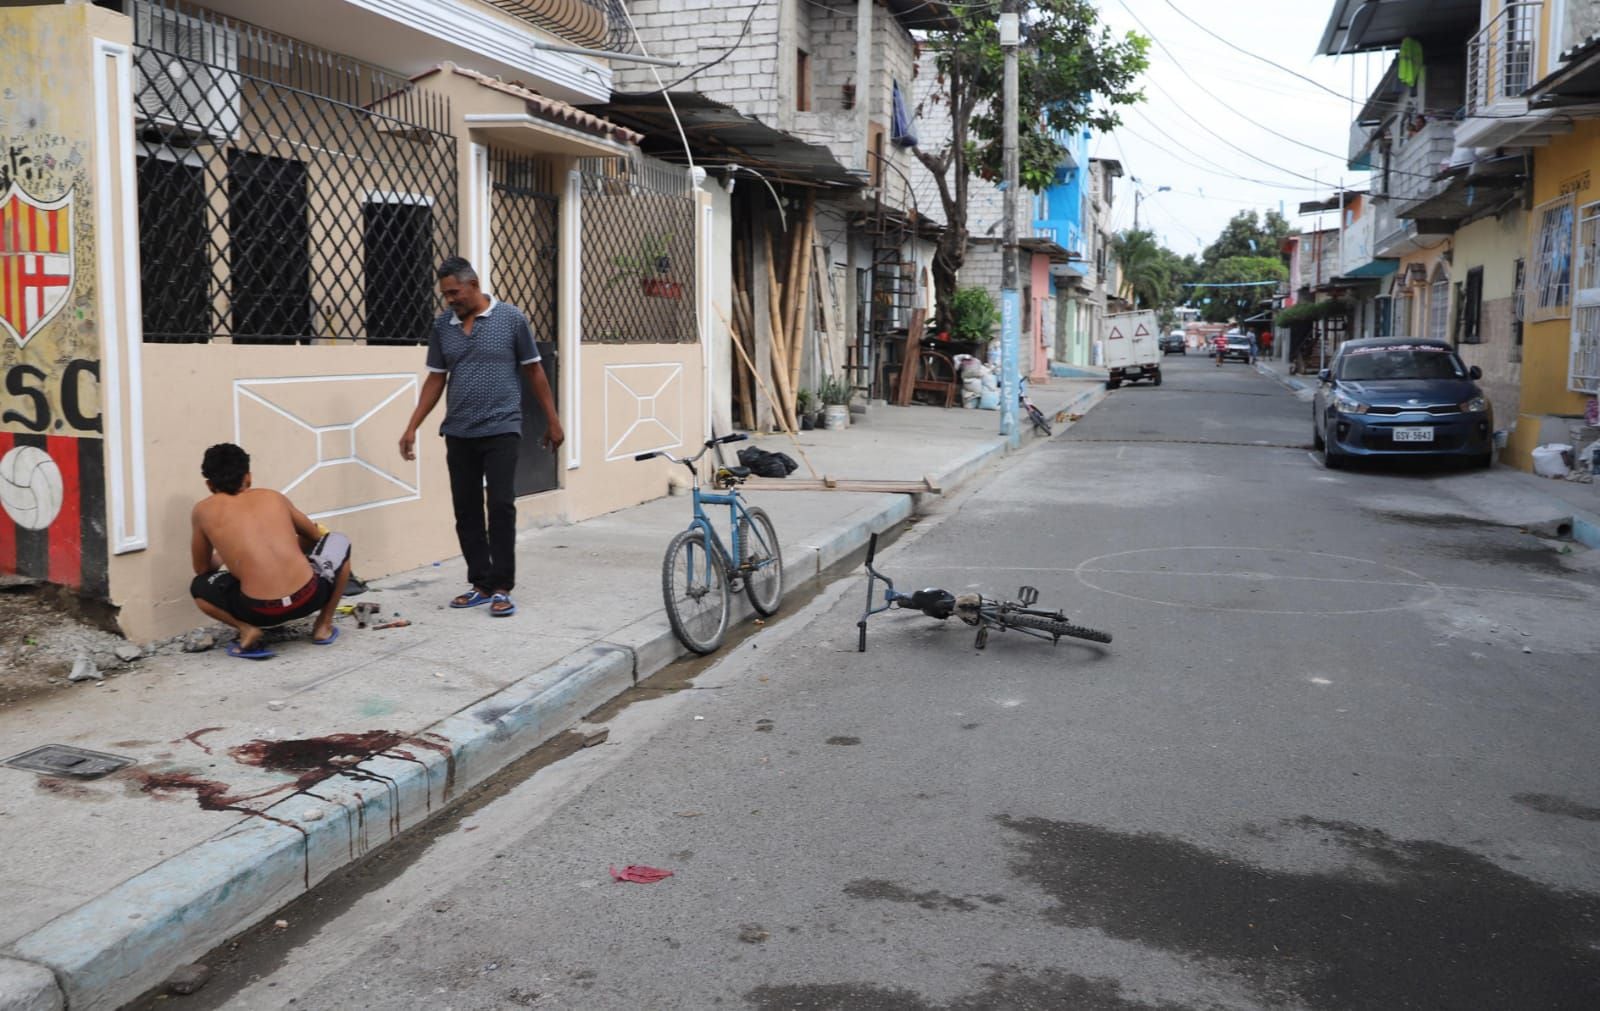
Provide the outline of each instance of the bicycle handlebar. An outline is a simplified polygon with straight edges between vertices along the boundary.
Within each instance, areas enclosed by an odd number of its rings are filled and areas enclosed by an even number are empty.
[[[728,435],[711,439],[705,441],[701,450],[692,457],[675,457],[670,453],[663,450],[636,454],[634,458],[635,462],[643,462],[659,456],[676,463],[695,463],[712,447],[716,445],[745,441],[750,437],[744,433],[733,433]]]

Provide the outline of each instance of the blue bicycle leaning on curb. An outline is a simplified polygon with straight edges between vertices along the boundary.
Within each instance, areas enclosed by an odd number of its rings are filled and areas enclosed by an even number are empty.
[[[685,466],[692,474],[693,516],[689,528],[677,534],[668,546],[663,564],[662,583],[666,611],[674,633],[683,645],[697,654],[710,654],[722,644],[728,626],[731,593],[744,590],[754,610],[765,617],[777,612],[782,592],[782,558],[775,530],[764,510],[746,506],[737,486],[751,475],[747,467],[717,467],[711,483],[723,493],[702,492],[698,462],[713,446],[746,440],[744,433],[707,440],[693,457],[679,458],[663,451],[638,454],[634,459],[642,461],[660,457]],[[725,545],[703,506],[727,505],[732,549]]]

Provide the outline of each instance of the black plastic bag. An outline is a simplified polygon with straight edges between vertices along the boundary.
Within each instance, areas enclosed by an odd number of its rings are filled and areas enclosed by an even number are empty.
[[[738,451],[739,464],[748,467],[755,476],[775,478],[784,478],[798,468],[798,463],[786,454],[779,452],[769,452],[753,446]]]

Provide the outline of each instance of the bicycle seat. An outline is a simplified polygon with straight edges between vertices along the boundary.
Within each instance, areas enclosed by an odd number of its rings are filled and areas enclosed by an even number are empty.
[[[715,481],[720,487],[738,483],[747,479],[751,474],[750,468],[742,466],[734,466],[732,467],[722,467],[717,470]]]

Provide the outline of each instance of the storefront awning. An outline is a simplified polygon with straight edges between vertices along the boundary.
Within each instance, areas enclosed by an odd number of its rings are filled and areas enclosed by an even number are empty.
[[[1397,270],[1399,261],[1397,258],[1376,258],[1331,280],[1335,283],[1342,281],[1377,280],[1388,276]]]
[[[720,170],[735,165],[758,173],[770,181],[831,190],[857,190],[868,182],[840,163],[826,146],[809,143],[770,126],[732,107],[693,92],[673,93],[671,109],[662,93],[615,94],[609,104],[596,108],[612,121],[623,124],[643,135],[641,145],[645,152],[663,160],[686,165],[687,161],[678,123],[697,162],[705,161],[708,168]]]

